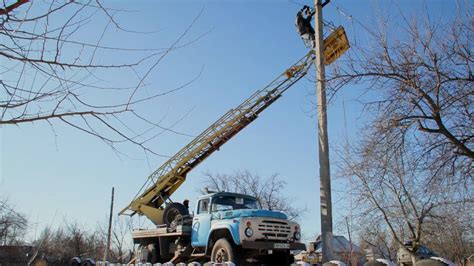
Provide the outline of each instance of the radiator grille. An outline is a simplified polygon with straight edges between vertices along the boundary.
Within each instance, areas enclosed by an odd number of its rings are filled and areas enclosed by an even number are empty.
[[[280,221],[264,220],[262,222],[258,224],[258,229],[261,234],[266,238],[264,239],[273,240],[287,240],[289,235],[291,231],[291,229],[287,222]]]

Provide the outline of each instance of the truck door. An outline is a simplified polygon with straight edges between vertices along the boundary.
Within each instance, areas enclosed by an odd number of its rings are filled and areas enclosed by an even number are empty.
[[[210,229],[211,223],[210,205],[210,201],[209,197],[204,199],[200,199],[198,203],[197,214],[194,216],[192,226],[192,236],[191,238],[192,246],[199,247],[203,247],[207,245],[207,240]]]

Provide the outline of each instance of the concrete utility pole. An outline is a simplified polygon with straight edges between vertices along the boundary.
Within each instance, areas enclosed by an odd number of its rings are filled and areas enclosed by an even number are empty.
[[[324,52],[323,35],[323,26],[322,11],[323,5],[322,0],[314,0],[315,10],[315,39],[316,43],[315,48],[316,62],[316,71],[317,85],[316,89],[317,97],[318,123],[319,164],[320,180],[320,199],[321,229],[322,253],[322,262],[329,262],[333,257],[332,250],[332,234],[333,230],[332,221],[331,184],[330,179],[329,149],[327,127],[326,100],[325,77]]]

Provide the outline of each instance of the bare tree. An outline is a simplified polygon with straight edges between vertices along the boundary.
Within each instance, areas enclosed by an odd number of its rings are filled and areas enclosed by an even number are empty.
[[[133,243],[131,240],[131,233],[133,229],[133,221],[131,217],[116,216],[113,221],[112,232],[111,231],[112,246],[109,255],[110,260],[119,263],[127,263],[130,256],[130,253],[133,249]],[[102,240],[105,244],[107,240],[108,229],[106,224],[99,224],[96,233]]]
[[[472,206],[467,206],[463,209],[454,208],[454,209],[447,207],[440,210],[435,214],[436,219],[426,227],[427,234],[424,240],[426,244],[434,250],[441,256],[445,257],[455,262],[459,265],[466,265],[468,255],[474,253],[474,223],[473,225],[474,215]]]
[[[138,146],[146,152],[160,155],[148,147],[149,141],[165,131],[178,133],[171,128],[162,126],[159,119],[147,117],[143,111],[145,103],[151,103],[159,97],[180,89],[192,82],[192,80],[166,90],[148,89],[147,79],[166,56],[178,48],[186,45],[183,40],[199,15],[183,31],[168,48],[145,49],[116,46],[117,42],[108,40],[111,33],[122,38],[133,38],[141,34],[152,34],[125,29],[118,21],[119,16],[125,13],[128,17],[134,14],[126,10],[106,8],[100,0],[76,1],[19,1],[3,1],[0,5],[0,33],[3,41],[0,45],[1,73],[3,77],[0,81],[0,126],[14,125],[21,126],[26,123],[48,123],[52,127],[63,124],[98,138],[115,150],[119,144],[130,143]],[[122,78],[119,86],[114,81],[114,77],[128,77],[125,83]]]
[[[372,254],[376,257],[387,259],[391,261],[395,261],[396,257],[396,253],[398,249],[398,244],[394,243],[390,233],[385,230],[385,226],[380,221],[371,219],[366,219],[365,223],[359,223],[360,226],[357,229],[359,233],[360,243],[360,247],[365,250],[370,250]]]
[[[461,213],[474,208],[474,199],[470,193],[464,194],[456,184],[442,183],[426,183],[432,174],[426,170],[426,166],[416,159],[417,153],[411,153],[413,145],[406,142],[401,146],[394,147],[392,143],[387,141],[382,143],[371,135],[364,138],[368,141],[352,149],[350,153],[344,155],[343,164],[343,174],[352,179],[352,195],[355,196],[354,213],[359,225],[368,225],[358,229],[367,230],[373,235],[378,235],[382,232],[386,232],[391,236],[384,242],[389,243],[393,242],[404,248],[405,241],[412,240],[412,246],[406,250],[414,255],[420,246],[432,236],[431,230],[434,224],[439,225],[442,220],[449,220],[452,214],[444,210],[449,210],[455,213]],[[470,232],[464,229],[462,233]],[[441,230],[442,226],[436,229]],[[472,213],[467,215],[472,217]]]
[[[26,232],[28,223],[27,219],[25,215],[15,210],[15,209],[8,201],[4,199],[0,199],[0,244],[5,245],[15,245],[23,242],[23,238]]]
[[[254,174],[247,170],[242,171],[238,171],[233,174],[213,174],[209,172],[204,173],[204,177],[207,187],[213,190],[233,192],[245,194],[256,197],[264,209],[284,211],[290,219],[296,219],[300,217],[304,211],[293,206],[290,199],[284,196],[284,189],[286,182],[280,178],[278,174],[273,174],[268,177],[264,177]]]
[[[114,222],[114,227],[112,234],[113,238],[112,242],[114,247],[112,251],[113,256],[116,258],[115,261],[127,263],[127,257],[131,254],[127,253],[133,251],[133,242],[129,241],[131,240],[130,232],[131,233],[133,228],[132,221],[132,217],[117,217]]]
[[[335,92],[347,85],[358,84],[366,86],[362,97],[368,117],[373,116],[367,127],[375,140],[373,144],[378,145],[388,142],[395,146],[403,146],[409,140],[413,151],[417,151],[417,156],[411,159],[423,162],[426,171],[431,173],[427,180],[431,182],[443,182],[446,178],[450,182],[461,182],[465,187],[473,183],[474,143],[474,87],[472,42],[474,30],[472,7],[466,1],[454,20],[445,17],[441,20],[433,21],[427,14],[425,19],[419,17],[411,19],[401,14],[392,29],[388,20],[374,23],[378,27],[366,27],[366,32],[369,37],[368,45],[352,45],[350,53],[334,68],[328,79],[331,89]]]
[[[53,265],[67,265],[73,257],[79,256],[83,258],[90,258],[97,259],[102,258],[106,245],[106,241],[102,234],[95,231],[89,231],[84,229],[76,222],[64,221],[64,226],[53,229],[49,226],[43,229],[38,239],[36,239],[33,243],[35,250],[34,258],[39,258]]]
[[[367,44],[353,44],[349,53],[333,67],[328,79],[330,89],[335,93],[344,86],[357,84],[364,88],[360,97],[364,105],[365,127],[357,141],[340,153],[342,175],[352,179],[353,189],[352,193],[356,198],[353,210],[360,226],[359,235],[368,243],[389,250],[396,244],[404,247],[405,240],[412,240],[412,247],[406,250],[414,254],[423,243],[431,243],[435,234],[443,234],[443,228],[449,225],[452,213],[463,213],[473,208],[474,196],[472,192],[474,153],[474,90],[472,40],[474,29],[472,7],[467,2],[454,19],[431,20],[429,16],[412,18],[400,14],[392,30],[390,20],[380,21],[364,29],[369,37]],[[466,227],[459,226],[460,234],[468,234]]]

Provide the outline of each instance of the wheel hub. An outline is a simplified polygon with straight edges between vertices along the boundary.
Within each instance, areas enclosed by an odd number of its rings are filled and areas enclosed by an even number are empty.
[[[220,248],[216,253],[216,259],[215,257],[216,262],[223,263],[223,262],[227,262],[228,260],[228,254],[224,248]]]

